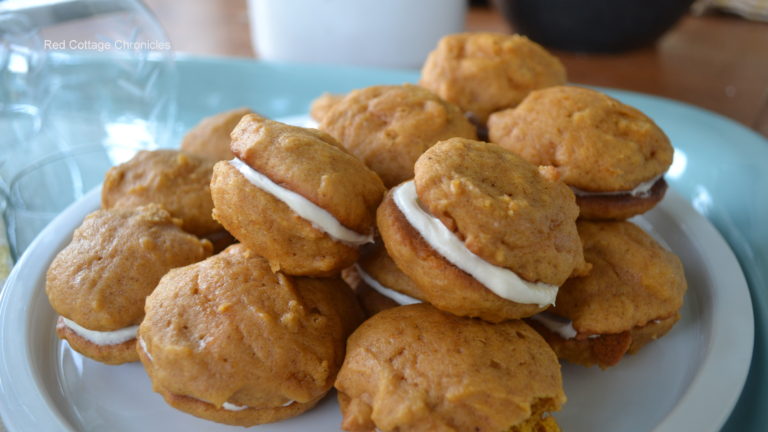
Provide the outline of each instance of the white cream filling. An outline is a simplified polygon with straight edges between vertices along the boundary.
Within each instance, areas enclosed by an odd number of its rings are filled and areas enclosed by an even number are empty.
[[[87,329],[64,317],[61,317],[64,325],[83,338],[94,344],[103,346],[116,345],[120,344],[135,338],[139,327],[138,325],[127,327],[113,331],[96,331]]]
[[[366,272],[357,264],[355,266],[357,272],[363,281],[372,288],[382,295],[391,299],[401,305],[407,305],[421,303],[421,300],[409,296],[394,290],[386,287]]]
[[[292,210],[304,219],[308,221],[316,228],[326,233],[332,238],[340,242],[355,246],[373,242],[373,233],[361,234],[345,227],[330,213],[299,194],[280,186],[264,175],[255,170],[239,159],[235,158],[228,162],[243,175],[249,182],[283,202]]]
[[[539,323],[551,331],[557,334],[564,339],[574,339],[578,333],[574,328],[571,320],[551,313],[543,312],[532,316],[529,318]]]
[[[571,320],[549,312],[542,312],[532,316],[529,318],[541,324],[549,330],[557,334],[561,337],[566,340],[575,338],[578,333],[574,328]],[[588,336],[589,339],[593,339],[602,336],[598,334],[593,334]],[[649,322],[655,324],[662,322],[662,319],[656,319]]]
[[[588,191],[572,186],[571,188],[575,195],[582,197],[597,196],[606,196],[629,195],[633,197],[643,198],[649,195],[652,188],[657,181],[663,177],[663,174],[662,174],[640,184],[631,190],[623,191],[598,192]]]
[[[139,345],[142,350],[150,361],[153,361],[153,357],[151,355],[148,351],[144,340],[142,339],[144,338],[139,337],[138,339]]]
[[[242,406],[234,404],[227,402],[222,403],[222,408],[229,411],[240,411],[250,408],[247,406]]]
[[[542,283],[532,283],[524,280],[511,270],[493,265],[468,250],[462,241],[439,220],[422,209],[419,203],[414,182],[409,181],[395,188],[393,192],[394,201],[407,220],[433,249],[458,268],[469,274],[498,296],[522,304],[536,304],[542,307],[546,305],[554,304],[558,290],[558,286]]]
[[[222,408],[229,411],[240,411],[251,408],[247,406],[243,406],[227,402],[222,403]],[[281,405],[281,407],[286,407],[291,405],[295,402],[293,401],[289,401]]]

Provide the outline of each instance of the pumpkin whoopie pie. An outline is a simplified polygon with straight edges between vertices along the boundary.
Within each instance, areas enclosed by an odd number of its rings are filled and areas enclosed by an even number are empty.
[[[75,231],[72,240],[54,259],[48,269],[46,277],[46,292],[53,309],[60,315],[56,330],[59,337],[67,340],[72,348],[86,356],[108,364],[116,364],[139,360],[135,351],[137,327],[144,316],[144,300],[155,288],[161,277],[172,268],[184,266],[204,259],[211,254],[211,244],[183,231],[179,226],[180,222],[159,206],[153,204],[136,208],[101,210],[91,213]]]
[[[552,170],[540,170],[516,155],[494,144],[458,138],[454,138],[435,144],[420,157],[415,166],[415,179],[390,190],[378,210],[377,219],[380,233],[388,252],[399,268],[419,286],[423,300],[442,310],[463,316],[477,317],[495,322],[533,315],[554,303],[558,288],[574,272],[581,273],[587,270],[575,223],[578,213],[573,194],[565,184],[550,176]]]
[[[491,113],[516,106],[533,90],[566,83],[566,71],[561,62],[538,44],[520,35],[489,33],[460,33],[445,36],[439,42],[435,50],[430,53],[422,68],[420,84],[446,100],[457,105],[466,112],[478,126],[484,127]]]
[[[521,320],[511,320],[496,324],[442,312],[427,304],[422,303],[389,309],[377,314],[361,325],[349,338],[346,357],[335,384],[343,417],[342,429],[349,431],[468,431],[559,432],[556,420],[547,413],[560,409],[566,398],[563,390],[560,366],[553,351],[538,334]]]
[[[315,122],[319,124],[332,107],[340,101],[344,99],[344,94],[326,93],[328,92],[322,94],[314,100],[312,102],[310,106],[310,118]]]
[[[244,426],[273,422],[298,415],[313,407],[331,388],[344,357],[346,338],[362,320],[363,315],[350,288],[338,277],[328,278],[292,277],[279,272],[273,273],[267,261],[238,243],[199,263],[174,270],[164,276],[146,303],[146,316],[140,327],[138,353],[156,391],[173,407],[199,417],[223,423]]]
[[[175,150],[140,151],[130,160],[112,168],[106,173],[102,189],[101,202],[103,209],[118,208],[128,208],[155,203],[159,204],[182,222],[182,228],[186,231],[199,236],[205,236],[220,232],[224,229],[211,215],[213,207],[210,190],[210,183],[214,162]]]
[[[544,337],[560,357],[571,362],[587,366],[596,364],[603,368],[616,365],[626,353],[633,354],[648,343],[666,334],[678,320],[687,285],[682,265],[678,257],[660,245],[640,228],[629,222],[600,222],[578,221],[578,228],[584,247],[585,258],[594,266],[588,276],[571,278],[562,286],[555,306],[546,312],[532,317],[529,321]]]
[[[268,260],[273,270],[295,275],[324,276],[336,274],[356,261],[358,245],[372,242],[376,208],[386,190],[379,177],[340,146],[334,138],[321,131],[286,125],[251,114],[244,117],[232,133],[232,150],[237,157],[229,161],[220,161],[215,165],[211,186],[215,217],[235,238]]]
[[[230,134],[243,116],[253,113],[251,109],[243,107],[219,113],[203,119],[191,129],[186,134],[182,139],[180,147],[182,151],[214,161],[229,160],[235,157],[230,148],[231,139]]]
[[[663,176],[672,163],[673,149],[667,136],[651,119],[638,110],[595,90],[572,86],[558,86],[532,92],[518,107],[493,114],[488,122],[490,140],[521,156],[533,164],[552,166],[560,174],[562,181],[572,187],[581,211],[581,218],[601,220],[622,220],[649,210],[663,198],[667,185]]]
[[[375,86],[352,91],[341,99],[332,103],[319,121],[319,128],[333,136],[349,151],[379,175],[386,186],[391,187],[412,178],[414,163],[422,153],[436,142],[453,137],[476,139],[476,129],[465,117],[460,108],[442,99],[426,89],[413,84]]]

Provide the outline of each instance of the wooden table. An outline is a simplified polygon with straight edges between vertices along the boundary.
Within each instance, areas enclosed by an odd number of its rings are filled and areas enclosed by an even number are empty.
[[[768,136],[768,23],[753,22],[732,16],[713,15],[709,16],[687,16],[653,46],[620,54],[588,54],[555,52],[565,64],[571,82],[632,90],[666,97],[685,102],[720,113]],[[249,34],[248,16],[245,0],[190,0],[183,2],[168,0],[146,0],[147,4],[157,15],[177,51],[203,55],[254,57]],[[466,25],[467,30],[508,32],[512,30],[494,8],[470,8]]]

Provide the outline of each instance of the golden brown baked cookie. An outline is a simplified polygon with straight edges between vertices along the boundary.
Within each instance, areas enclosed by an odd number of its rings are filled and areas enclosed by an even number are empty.
[[[382,242],[378,242],[361,248],[361,255],[357,263],[347,273],[345,280],[354,290],[367,316],[371,316],[383,310],[401,305],[417,303],[423,295],[418,285],[400,270],[388,254]]]
[[[204,236],[223,230],[222,226],[212,218],[213,203],[210,192],[210,183],[214,162],[174,150],[156,150],[154,151],[142,151],[129,161],[111,168],[106,174],[102,189],[102,208],[131,208],[153,203],[157,203],[170,212],[172,216],[182,219],[182,229],[199,236]]]
[[[443,37],[434,51],[430,53],[422,69],[420,84],[446,100],[457,105],[472,116],[478,124],[484,125],[491,113],[516,106],[533,90],[556,85],[563,85],[566,81],[566,72],[561,62],[539,45],[522,36],[490,33],[460,33]]]
[[[246,426],[276,421],[297,415],[311,408],[328,392],[343,361],[346,338],[362,320],[362,313],[349,287],[338,278],[317,279],[294,277],[272,272],[266,260],[241,245],[233,245],[221,253],[201,262],[169,272],[146,302],[146,317],[140,326],[138,351],[142,362],[152,381],[154,390],[160,393],[171,406],[196,416],[223,423]]]
[[[384,187],[377,175],[348,153],[330,136],[320,131],[291,126],[265,119],[252,114],[244,117],[233,132],[232,148],[238,159],[229,162],[223,161],[216,164],[211,185],[212,196],[215,205],[214,216],[236,238],[252,250],[268,259],[273,270],[295,275],[324,276],[338,273],[357,259],[357,245],[371,241],[376,208],[384,192]],[[300,208],[288,206],[285,200],[299,200],[302,208],[310,210],[307,217],[299,215]],[[263,185],[255,186],[256,177],[275,185],[280,189],[268,192]],[[331,220],[334,227],[326,229],[321,223],[324,217]],[[275,193],[283,195],[279,200]]]
[[[136,328],[125,328],[121,330],[132,330],[132,335],[121,337],[103,340],[90,338],[81,329],[75,330],[76,327],[71,322],[67,322],[61,315],[57,318],[56,333],[59,338],[67,341],[70,347],[76,351],[94,360],[107,364],[116,365],[139,360],[136,350],[136,339],[135,335],[138,326],[130,326]]]
[[[242,107],[207,117],[187,132],[183,138],[181,144],[181,150],[188,153],[214,161],[233,159],[234,155],[230,149],[230,133],[244,115],[252,113],[249,108]]]
[[[546,417],[548,412],[558,410],[565,401],[559,364],[555,355],[540,336],[522,321],[515,320],[494,324],[444,313],[425,303],[389,309],[374,316],[360,326],[349,339],[346,358],[335,383],[343,416],[342,429],[357,432],[377,430],[386,431],[516,431],[520,430],[557,431],[553,418]],[[539,424],[541,428],[523,429],[526,425]]]
[[[99,210],[87,216],[80,227],[75,230],[72,241],[53,260],[46,274],[46,292],[54,310],[73,324],[68,325],[60,319],[56,334],[68,340],[73,348],[87,356],[106,363],[118,363],[137,360],[133,346],[135,342],[135,330],[125,338],[114,339],[115,333],[132,326],[138,325],[144,315],[144,300],[165,273],[173,268],[183,266],[203,259],[211,254],[211,243],[182,231],[177,220],[159,206],[153,204],[131,209]]]
[[[562,286],[557,298],[557,305],[547,312],[570,322],[569,335],[554,331],[549,327],[534,323],[559,356],[572,362],[587,365],[597,364],[603,368],[614,365],[627,353],[633,353],[649,342],[665,334],[677,322],[687,286],[683,268],[677,256],[660,245],[641,229],[629,222],[596,222],[578,221],[578,229],[584,245],[585,258],[594,266],[588,276],[571,278]]]
[[[430,242],[414,226],[396,198],[409,183],[389,191],[378,211],[378,227],[389,254],[400,269],[418,284],[424,299],[440,309],[459,315],[478,317],[494,322],[528,316],[544,309],[553,301],[557,289],[573,272],[580,273],[587,269],[575,223],[578,212],[572,193],[566,185],[548,176],[552,170],[540,171],[516,155],[493,144],[456,138],[436,144],[421,156],[416,164],[415,189],[421,211],[458,240],[460,247],[469,251],[477,261],[469,266],[463,258],[449,260],[438,249],[452,239],[441,237]],[[503,280],[492,276],[491,286],[477,279],[491,273],[504,273]],[[521,287],[515,292],[510,291],[512,285]]]
[[[620,362],[625,354],[634,354],[642,347],[666,334],[679,319],[679,314],[675,314],[669,317],[652,321],[644,325],[635,327],[623,332],[590,337],[589,336],[567,335],[554,330],[542,321],[536,321],[541,317],[533,317],[525,320],[542,335],[561,359],[588,367],[596,364],[603,369],[613,366]],[[556,316],[550,316],[548,320],[567,325],[563,321],[570,321]]]
[[[574,189],[583,217],[593,219],[624,219],[648,210],[662,198],[666,185],[661,177],[672,163],[673,149],[666,135],[652,120],[638,110],[595,90],[571,86],[558,86],[532,92],[517,108],[494,113],[488,122],[491,141],[518,154],[533,164],[553,166],[563,181]],[[633,205],[623,204],[626,208],[613,208],[612,203],[621,206],[620,200],[634,199]],[[631,192],[645,183],[644,189]]]
[[[636,193],[613,193],[597,194],[578,190],[574,190],[576,197],[576,201],[580,209],[580,218],[590,220],[617,221],[624,220],[632,216],[644,213],[656,206],[664,198],[668,185],[663,177],[659,177],[651,184],[649,189]]]
[[[465,117],[462,111],[456,106],[443,100],[432,92],[414,85],[399,85],[375,86],[353,91],[337,102],[327,111],[320,122],[319,128],[333,136],[349,151],[379,175],[387,187],[392,187],[413,177],[413,165],[422,153],[437,142],[451,137],[476,138],[475,128]]]
[[[321,122],[330,109],[340,101],[344,99],[344,95],[340,94],[323,93],[323,94],[312,102],[310,109],[310,117],[317,122]]]

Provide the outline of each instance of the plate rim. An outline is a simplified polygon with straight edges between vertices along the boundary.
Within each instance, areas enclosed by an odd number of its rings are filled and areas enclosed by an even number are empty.
[[[83,217],[99,206],[100,188],[96,188],[64,211],[37,237],[9,276],[9,284],[0,296],[0,316],[4,317],[0,324],[0,402],[0,410],[10,432],[28,430],[32,427],[55,427],[76,430],[47,396],[51,389],[42,383],[32,361],[25,362],[24,383],[18,378],[7,383],[10,363],[24,357],[28,360],[35,355],[30,337],[30,325],[24,325],[21,333],[11,334],[6,317],[25,319],[27,323],[32,316],[28,312],[35,295],[40,295],[39,290],[22,290],[26,279],[36,280],[42,276],[38,272],[46,267],[53,255],[58,252],[55,246],[66,242]],[[751,334],[753,330],[753,313],[740,315],[739,321],[720,315],[725,310],[733,310],[720,306],[710,318],[712,322],[707,330],[711,340],[705,355],[691,381],[678,401],[654,429],[658,432],[671,432],[693,427],[699,430],[716,425],[716,431],[724,424],[740,395],[749,370],[754,338],[748,337],[747,348],[741,347],[747,360],[730,365],[730,373],[718,374],[712,372],[722,370],[722,363],[714,364],[712,357],[727,340],[728,330],[736,325]],[[713,250],[718,251],[719,259],[723,266],[720,273],[714,272],[713,286],[722,275],[728,275],[727,280],[741,292],[741,296],[726,296],[723,290],[714,290],[714,302],[742,303],[733,307],[747,307],[751,313],[751,300],[744,275],[732,250],[720,233],[679,194],[672,191],[664,200],[664,209],[677,215],[687,222],[683,229],[697,233],[696,237],[688,236],[691,240],[715,242]],[[699,412],[705,398],[711,398],[711,394],[719,394],[717,408],[708,408],[706,416],[692,416],[691,412]],[[23,308],[10,308],[17,301],[24,301]],[[31,401],[37,410],[24,406]],[[738,385],[722,386],[724,381]],[[14,352],[13,348],[20,345],[24,348]],[[39,254],[44,254],[40,259],[32,260]]]
[[[369,68],[358,68],[330,65],[312,65],[263,62],[250,59],[228,58],[209,58],[201,56],[195,56],[181,55],[176,61],[187,67],[193,67],[197,64],[213,64],[225,66],[250,67],[274,67],[291,69],[296,68],[306,72],[318,69],[326,71],[343,70],[353,70],[363,73],[376,73],[385,75],[389,72],[408,73],[408,70],[392,70]],[[661,103],[674,105],[692,114],[718,120],[733,131],[741,133],[746,133],[765,142],[765,138],[741,124],[720,114],[687,103],[649,94],[620,89],[600,88],[605,91],[619,95],[630,95]],[[5,393],[3,379],[3,362],[6,357],[3,346],[5,337],[0,338],[0,402],[4,402]],[[736,257],[736,251],[716,228],[712,227],[712,221],[706,221],[710,226],[721,238],[738,265],[740,261]],[[7,316],[3,307],[7,292],[5,288],[0,293],[0,326],[3,326]],[[763,326],[764,310],[750,309],[754,324]],[[765,288],[761,287],[747,286],[747,296],[756,308],[760,306],[760,298],[755,304],[753,290]],[[11,423],[6,403],[0,403],[0,413],[9,428]],[[742,278],[753,271],[751,267],[754,263],[746,262],[741,270]],[[753,349],[758,342],[754,338],[758,336],[753,325],[752,331],[755,335],[752,339]],[[733,408],[732,404],[725,414],[724,422]],[[413,76],[417,77],[418,71],[412,69]],[[0,337],[5,329],[0,327]],[[700,217],[706,219],[704,215],[696,213]],[[36,244],[40,238],[38,237],[32,244]],[[727,211],[731,211],[728,207],[723,208]],[[50,225],[42,232],[47,232]],[[17,262],[15,269],[20,267]],[[11,286],[9,281],[6,286]],[[19,263],[25,258],[23,256]],[[764,343],[763,338],[759,340]],[[750,366],[754,369],[755,365]]]

